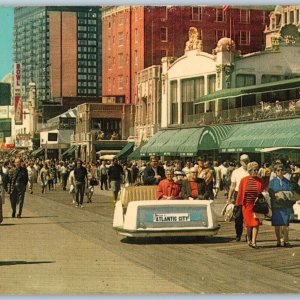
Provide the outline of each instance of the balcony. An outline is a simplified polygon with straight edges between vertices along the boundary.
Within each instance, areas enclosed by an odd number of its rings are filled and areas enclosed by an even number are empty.
[[[259,105],[242,107],[219,111],[218,113],[210,112],[202,113],[191,115],[184,115],[184,125],[181,127],[189,127],[197,125],[204,125],[225,124],[236,123],[251,122],[255,122],[265,120],[287,119],[295,117],[300,117],[300,99],[295,99],[297,100],[281,101],[277,107],[275,104],[276,103],[264,102],[264,105],[260,104]],[[171,124],[170,127],[177,127],[177,124]]]

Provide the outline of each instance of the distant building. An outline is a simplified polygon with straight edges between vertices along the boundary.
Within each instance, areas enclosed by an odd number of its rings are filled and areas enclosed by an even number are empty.
[[[98,100],[102,92],[102,71],[101,18],[100,7],[85,6],[77,7],[68,6],[44,7],[38,7],[28,6],[26,7],[16,7],[14,17],[14,63],[21,63],[22,87],[22,98],[24,102],[28,101],[29,83],[33,82],[36,86],[36,101],[33,105],[37,111],[45,104],[61,103],[61,98],[66,97],[92,97]]]
[[[275,10],[270,13],[270,19],[269,26],[266,26],[264,33],[266,37],[266,48],[271,48],[274,43],[278,38],[285,39],[290,43],[295,43],[295,37],[299,39],[300,21],[300,5],[277,5]]]
[[[203,43],[205,52],[209,52],[216,47],[217,41],[223,37],[230,37],[235,40],[238,48],[243,54],[258,51],[264,49],[264,41],[263,32],[267,24],[270,7],[233,7],[228,11],[224,11],[222,7],[186,6],[110,6],[102,9],[103,46],[103,95],[125,95],[125,104],[134,104],[138,102],[137,82],[138,72],[153,65],[160,65],[162,57],[181,57],[184,53],[184,48],[189,27],[196,27]]]

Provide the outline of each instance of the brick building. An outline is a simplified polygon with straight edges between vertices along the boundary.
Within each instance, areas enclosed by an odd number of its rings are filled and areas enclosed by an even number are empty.
[[[29,93],[29,83],[34,82],[36,87],[36,100],[33,106],[39,111],[44,104],[62,103],[59,99],[65,97],[92,97],[97,100],[102,93],[101,62],[102,64],[101,45],[101,12],[99,7],[66,7],[62,6],[50,7],[49,6],[41,7],[27,6],[27,7],[15,7],[14,24],[14,62],[21,64],[22,80],[23,101],[28,101]],[[81,103],[86,100],[82,99]]]
[[[250,53],[264,49],[264,43],[263,32],[267,24],[270,7],[246,7],[232,8],[228,11],[224,11],[222,7],[182,6],[119,6],[102,8],[102,27],[103,49],[103,67],[102,71],[103,79],[103,95],[124,95],[126,104],[137,102],[137,72],[154,65],[160,65],[162,57],[168,56],[181,57],[187,37],[187,33],[190,27],[196,27],[203,42],[205,52],[211,52],[216,46],[218,40],[223,37],[230,37],[236,41],[237,48],[243,53]]]

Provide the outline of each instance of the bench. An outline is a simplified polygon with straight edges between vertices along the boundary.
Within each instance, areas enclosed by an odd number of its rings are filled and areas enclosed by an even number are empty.
[[[123,208],[127,207],[129,202],[134,201],[152,200],[156,200],[156,192],[157,186],[155,185],[151,185],[153,186],[131,186],[125,187],[121,190],[120,197],[120,198]]]

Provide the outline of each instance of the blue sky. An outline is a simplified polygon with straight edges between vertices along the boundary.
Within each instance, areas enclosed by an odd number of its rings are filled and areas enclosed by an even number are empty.
[[[13,7],[0,7],[0,80],[7,74],[11,72],[12,70],[12,49],[13,27]]]

